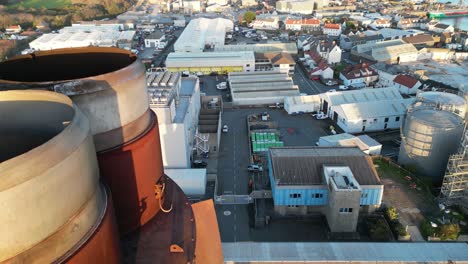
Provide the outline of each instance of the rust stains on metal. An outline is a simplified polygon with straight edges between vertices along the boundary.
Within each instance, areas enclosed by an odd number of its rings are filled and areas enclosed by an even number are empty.
[[[126,236],[122,239],[124,262],[131,264],[135,263],[142,264],[165,263],[169,264],[188,263],[194,263],[196,236],[195,224],[192,220],[193,216],[192,208],[180,187],[167,176],[164,176],[160,181],[165,183],[165,199],[163,203],[163,208],[169,208],[173,204],[173,210],[168,213],[159,212],[156,216],[138,230]],[[176,245],[181,248],[175,252],[171,252],[171,245]]]
[[[216,216],[213,201],[211,200],[207,200],[205,201],[199,202],[192,205],[196,226],[196,234],[197,238],[195,254],[196,256],[196,263],[213,264],[220,264],[224,262],[223,258],[220,235],[218,231],[219,230]]]
[[[158,126],[153,112],[151,126],[139,137],[132,141],[111,150],[98,153],[98,158],[101,175],[110,188],[114,198],[115,210],[120,231],[124,234],[134,230],[149,221],[159,210],[159,205],[154,193],[154,185],[163,174],[163,169]]]

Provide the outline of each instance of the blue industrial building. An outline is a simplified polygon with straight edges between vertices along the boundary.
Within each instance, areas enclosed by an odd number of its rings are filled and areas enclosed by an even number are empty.
[[[350,232],[354,231],[359,211],[373,211],[380,206],[383,194],[383,187],[370,157],[365,154],[357,147],[282,147],[280,148],[270,148],[268,155],[268,171],[272,189],[272,194],[276,213],[283,215],[294,214],[306,214],[319,212],[325,214],[330,227],[332,222],[336,232]],[[339,223],[351,223],[347,228]]]

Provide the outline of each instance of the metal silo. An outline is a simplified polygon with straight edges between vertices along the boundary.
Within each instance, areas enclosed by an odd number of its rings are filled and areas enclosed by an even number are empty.
[[[460,139],[464,128],[464,121],[461,117],[454,113],[447,111],[440,110],[430,105],[420,105],[416,104],[408,110],[405,120],[402,124],[401,133],[402,138],[398,160],[400,164],[407,165],[413,165],[419,174],[430,177],[434,183],[440,183],[443,177],[446,167],[449,155],[456,152],[460,143]]]
[[[119,244],[113,211],[109,193],[99,181],[99,171],[92,137],[87,119],[68,97],[51,91],[0,91],[0,136],[3,140],[0,144],[0,205],[0,263],[52,263],[66,261],[70,263],[84,263],[85,255],[97,263],[118,263],[120,259]]]
[[[19,56],[0,64],[0,89],[42,89],[58,92],[69,96],[89,120],[91,132],[98,156],[100,175],[108,185],[112,193],[117,221],[121,233],[127,233],[136,229],[150,220],[160,210],[159,201],[155,196],[155,185],[163,175],[162,157],[160,150],[160,140],[156,116],[149,108],[149,103],[145,77],[145,68],[133,53],[122,49],[89,47],[85,48],[63,49],[40,52],[29,55]]]

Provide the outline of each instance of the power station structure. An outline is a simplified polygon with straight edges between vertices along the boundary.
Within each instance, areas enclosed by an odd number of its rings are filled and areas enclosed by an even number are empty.
[[[0,243],[0,262],[50,263],[54,262],[77,263],[192,263],[196,261],[200,263],[219,263],[222,259],[219,233],[212,232],[217,225],[213,204],[209,201],[191,205],[179,187],[164,174],[157,117],[149,108],[144,67],[130,51],[113,48],[76,48],[47,51],[17,57],[0,64],[0,90],[16,90],[0,92],[1,128],[2,138],[19,144],[8,144],[0,161],[0,172],[10,180],[1,182],[0,202],[9,206],[0,217],[0,229],[5,228]],[[29,193],[24,200],[22,193]]]
[[[408,108],[405,119],[401,127],[401,143],[398,161],[401,165],[414,166],[419,173],[425,176],[430,177],[433,183],[440,185],[447,166],[449,156],[457,152],[461,137],[464,130],[465,121],[464,120],[466,105],[464,99],[454,94],[442,93],[432,93],[426,94],[422,93],[417,98],[414,104]]]

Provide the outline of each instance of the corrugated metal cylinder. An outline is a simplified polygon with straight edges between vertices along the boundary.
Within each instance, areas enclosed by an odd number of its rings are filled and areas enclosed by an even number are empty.
[[[98,236],[96,227],[112,228],[113,216],[102,217],[108,209],[105,191],[99,183],[99,173],[94,146],[87,119],[68,97],[55,93],[40,91],[8,91],[0,93],[0,135],[6,144],[0,144],[0,170],[2,177],[0,184],[0,200],[2,204],[0,217],[0,263],[44,263],[59,262],[65,256],[74,252],[78,245],[84,245],[93,239],[103,248],[107,248],[107,256],[116,263],[120,258],[117,237],[111,233]],[[98,251],[84,246],[80,250]]]
[[[146,222],[158,212],[159,207],[154,196],[154,185],[163,174],[159,137],[155,127],[157,123],[149,107],[144,68],[133,53],[122,49],[89,47],[47,51],[18,57],[0,64],[0,89],[44,89],[56,91],[70,96],[90,121],[90,125],[100,164],[101,176],[109,185],[114,201],[114,205],[120,232],[128,233]],[[137,142],[141,140],[145,145]]]

